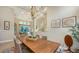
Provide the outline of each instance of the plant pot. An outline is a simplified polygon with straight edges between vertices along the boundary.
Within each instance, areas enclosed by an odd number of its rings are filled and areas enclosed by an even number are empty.
[[[73,48],[75,51],[75,53],[79,53],[79,42],[77,40],[73,40]]]

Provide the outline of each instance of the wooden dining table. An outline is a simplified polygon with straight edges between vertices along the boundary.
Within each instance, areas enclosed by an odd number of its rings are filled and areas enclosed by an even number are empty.
[[[59,43],[47,40],[40,39],[34,40],[29,40],[29,38],[27,37],[21,37],[20,40],[22,43],[32,51],[35,53],[52,53],[56,52],[56,51],[58,48],[60,44]]]

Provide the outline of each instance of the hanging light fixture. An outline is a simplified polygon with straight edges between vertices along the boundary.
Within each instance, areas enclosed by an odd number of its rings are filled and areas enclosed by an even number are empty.
[[[35,14],[35,6],[32,6],[31,9],[31,15],[33,23],[32,25],[33,27],[32,26],[33,37],[37,36],[35,34],[35,22],[34,18]]]

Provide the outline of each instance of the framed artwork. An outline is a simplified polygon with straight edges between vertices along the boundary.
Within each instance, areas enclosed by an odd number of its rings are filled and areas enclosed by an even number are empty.
[[[61,25],[61,19],[54,19],[56,20],[52,20],[51,23],[51,28],[59,28]]]
[[[75,26],[76,22],[76,16],[71,16],[73,17],[69,17],[62,19],[62,27],[70,27]]]
[[[4,21],[4,30],[9,30],[10,28],[10,21]]]
[[[4,23],[2,19],[0,19],[0,30],[3,30],[4,29],[4,25],[3,27]]]

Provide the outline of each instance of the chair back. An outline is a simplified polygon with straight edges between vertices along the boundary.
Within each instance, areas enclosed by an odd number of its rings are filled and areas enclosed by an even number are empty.
[[[15,40],[17,39],[14,39],[15,49],[16,54],[17,53],[21,53],[22,52],[21,47],[21,45]]]
[[[73,44],[73,40],[71,36],[70,35],[66,35],[64,39],[65,43],[69,49]]]
[[[47,40],[47,36],[42,36],[42,39]]]

